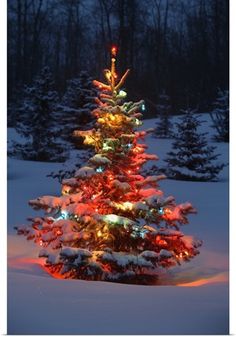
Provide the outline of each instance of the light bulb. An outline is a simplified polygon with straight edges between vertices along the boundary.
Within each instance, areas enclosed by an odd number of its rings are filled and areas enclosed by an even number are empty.
[[[124,90],[120,90],[119,92],[119,96],[123,98],[124,98],[128,95],[127,94]]]

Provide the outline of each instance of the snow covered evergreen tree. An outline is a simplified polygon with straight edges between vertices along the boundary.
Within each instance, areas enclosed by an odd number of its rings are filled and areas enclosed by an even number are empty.
[[[177,132],[174,137],[175,139],[172,145],[172,151],[167,154],[169,156],[164,160],[169,164],[164,170],[165,174],[170,178],[180,180],[205,181],[212,181],[217,180],[217,175],[225,165],[223,164],[217,164],[214,162],[218,157],[220,155],[214,154],[215,147],[207,145],[206,133],[198,133],[198,128],[202,123],[195,114],[196,110],[187,109],[181,111],[185,114],[180,119],[179,123],[177,123]]]
[[[55,110],[58,103],[58,94],[54,89],[54,85],[51,73],[48,67],[44,67],[39,76],[34,79],[32,85],[25,87],[23,94],[21,106],[19,108],[19,116],[16,127],[17,132],[28,140],[28,142],[24,144],[13,143],[9,154],[26,160],[47,161],[65,161],[65,156],[64,151],[61,145],[56,140],[60,130],[58,130]]]
[[[96,154],[90,158],[87,164],[76,172],[73,178],[64,180],[62,184],[62,196],[43,196],[29,202],[32,208],[45,210],[45,216],[30,219],[31,224],[23,226],[17,228],[18,234],[25,235],[28,240],[32,240],[42,248],[38,256],[45,258],[45,269],[55,277],[66,278],[148,284],[158,284],[158,275],[168,268],[189,260],[199,253],[198,248],[201,242],[183,234],[180,230],[180,226],[188,223],[188,214],[197,212],[189,202],[177,205],[173,196],[165,197],[159,187],[159,181],[166,177],[162,175],[145,177],[140,174],[140,169],[148,160],[156,160],[158,156],[145,153],[146,145],[141,141],[149,131],[137,131],[136,128],[142,124],[139,119],[142,115],[140,111],[145,102],[123,102],[126,94],[121,88],[128,74],[129,70],[118,80],[116,73],[115,66],[116,47],[112,47],[111,70],[105,69],[106,84],[99,81],[93,81],[102,91],[100,95],[100,106],[93,111],[93,115],[97,118],[97,129],[81,131],[75,131],[75,136],[84,137],[84,143],[94,146]]]
[[[7,127],[10,128],[15,128],[17,124],[17,121],[19,117],[18,115],[19,113],[19,108],[21,104],[22,89],[21,89],[18,88],[13,91],[11,99],[8,99],[7,108]]]
[[[229,142],[229,91],[227,90],[222,90],[218,89],[218,95],[214,103],[213,104],[213,109],[210,114],[211,117],[213,122],[213,126],[215,129],[217,133],[214,138],[218,141]]]
[[[82,130],[93,127],[96,120],[92,114],[91,111],[99,105],[96,102],[99,90],[93,85],[93,81],[86,71],[81,71],[78,77],[67,81],[67,86],[66,91],[60,103],[57,108],[58,119],[58,123],[60,123],[62,129],[61,136],[71,149],[81,149],[75,155],[74,151],[70,151],[70,156],[64,164],[64,168],[55,172],[51,172],[48,176],[58,179],[60,183],[63,179],[72,177],[75,173],[75,171],[83,165],[87,158],[91,157],[91,152],[93,152],[90,147],[84,145],[82,139],[73,136],[73,132],[78,128]]]
[[[171,110],[170,100],[169,96],[164,92],[163,93],[159,95],[159,101],[157,106],[157,110],[159,118],[159,120],[153,134],[159,138],[168,138],[172,136],[172,131],[171,133],[172,125],[172,124],[170,120],[170,108]]]
[[[92,79],[86,71],[81,71],[78,77],[67,81],[67,86],[66,91],[58,107],[58,118],[60,122],[63,127],[62,137],[73,144],[78,146],[78,139],[76,144],[73,135],[73,131],[78,128],[82,129],[87,129],[93,126],[95,119],[91,112],[91,111],[97,107],[96,100],[98,95],[98,91],[94,85]]]

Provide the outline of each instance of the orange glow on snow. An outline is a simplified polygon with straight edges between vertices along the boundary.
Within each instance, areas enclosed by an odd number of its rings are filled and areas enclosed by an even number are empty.
[[[32,271],[32,274],[34,274],[34,268],[31,267],[38,266],[46,273],[53,277],[59,279],[64,279],[64,277],[60,274],[56,272],[52,273],[49,268],[45,265],[45,259],[43,258],[12,258],[8,260],[8,263],[9,267],[13,268],[16,270],[22,270],[23,267],[25,271]]]
[[[228,277],[225,272],[208,278],[202,278],[198,280],[186,283],[182,283],[176,285],[178,286],[189,287],[195,287],[204,285],[214,283],[224,283],[228,281]]]
[[[35,258],[11,258],[8,260],[8,264],[10,268],[11,267],[17,270],[18,269],[22,269],[23,265],[26,270],[30,270],[32,265],[38,265],[42,267],[42,268],[44,267],[44,263],[43,259]]]
[[[222,269],[226,270],[228,265],[228,258],[219,254],[207,252],[206,256],[201,263],[201,268],[194,268],[189,271],[182,270],[182,272],[170,275],[167,273],[160,278],[161,282],[158,282],[157,285],[165,285],[185,287],[197,287],[210,285],[228,283],[228,271],[223,271],[213,272],[211,268],[215,268],[215,262],[217,261],[217,265]],[[46,276],[48,275],[57,279],[65,279],[67,275],[62,275],[57,271],[52,272],[49,267],[45,266],[45,258],[34,257],[36,258],[18,257],[21,252],[25,253],[24,247],[18,245],[18,237],[10,237],[11,243],[11,248],[8,253],[8,267],[10,271],[18,272],[18,271],[33,275],[39,275]],[[103,269],[108,272],[110,271],[110,266],[104,264]],[[185,255],[188,251],[184,251]],[[33,251],[35,255],[37,253]]]

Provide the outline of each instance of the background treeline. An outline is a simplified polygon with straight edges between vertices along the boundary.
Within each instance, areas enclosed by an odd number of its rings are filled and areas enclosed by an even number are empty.
[[[76,77],[81,70],[87,70],[93,78],[101,78],[104,65],[109,66],[109,49],[112,44],[117,44],[119,48],[118,67],[120,73],[129,67],[133,70],[126,84],[130,100],[145,99],[148,107],[146,117],[156,114],[156,106],[159,94],[164,90],[170,97],[171,113],[177,113],[180,108],[190,106],[198,107],[200,111],[208,111],[212,102],[216,96],[218,88],[228,89],[229,51],[228,47],[229,39],[229,4],[227,0],[8,0],[8,96],[9,104],[16,102],[19,98],[24,84],[29,84],[44,66],[49,66],[52,72],[58,92],[62,95],[65,90],[67,80]]]

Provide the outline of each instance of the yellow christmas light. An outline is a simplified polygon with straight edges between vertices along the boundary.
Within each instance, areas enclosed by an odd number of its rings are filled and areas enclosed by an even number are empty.
[[[116,203],[115,206],[118,210],[129,211],[131,211],[133,208],[133,203],[127,201],[127,202],[120,203]]]

